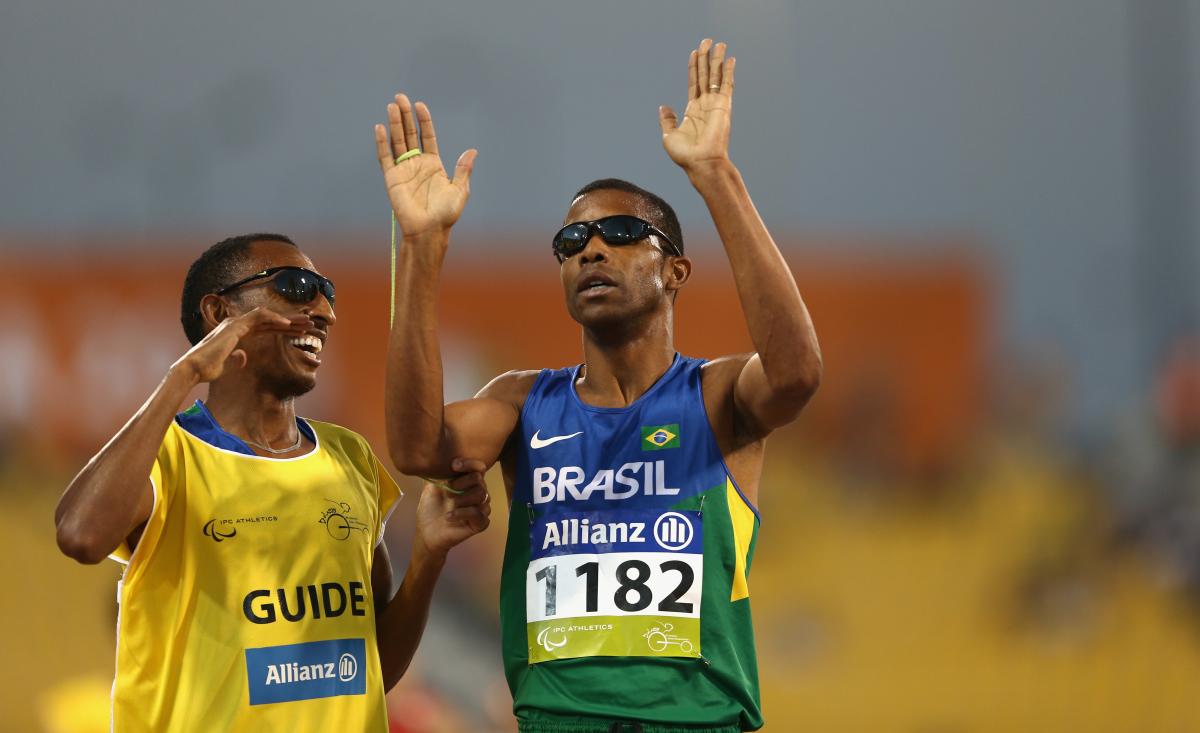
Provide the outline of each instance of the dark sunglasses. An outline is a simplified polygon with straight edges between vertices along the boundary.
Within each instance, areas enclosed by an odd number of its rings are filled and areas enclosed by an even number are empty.
[[[215,291],[215,295],[224,295],[254,281],[274,276],[271,282],[275,291],[289,302],[296,304],[304,304],[312,302],[317,296],[318,292],[323,293],[332,308],[335,302],[335,287],[332,281],[307,269],[294,266],[282,266],[269,268]]]
[[[593,232],[598,233],[605,243],[616,246],[626,245],[646,238],[653,234],[662,239],[668,247],[667,253],[677,256],[682,256],[679,248],[662,230],[643,220],[631,215],[615,215],[592,221],[575,222],[567,225],[557,232],[553,239],[553,251],[559,263],[584,249]]]

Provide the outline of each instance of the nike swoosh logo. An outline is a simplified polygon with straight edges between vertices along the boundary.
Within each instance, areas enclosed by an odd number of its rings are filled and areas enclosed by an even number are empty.
[[[555,436],[544,439],[539,438],[540,429],[531,437],[530,447],[534,449],[539,449],[561,441],[570,439],[580,435],[584,432],[581,431],[567,435]]]

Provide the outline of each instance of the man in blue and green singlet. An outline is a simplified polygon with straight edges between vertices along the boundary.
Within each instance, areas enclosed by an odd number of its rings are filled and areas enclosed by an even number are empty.
[[[817,387],[823,368],[814,329],[789,268],[759,217],[728,151],[734,64],[723,45],[704,40],[689,59],[688,105],[681,121],[669,107],[659,108],[663,145],[706,202],[729,259],[755,352],[703,361],[678,355],[673,344],[673,302],[692,274],[676,216],[666,201],[625,181],[604,178],[578,191],[553,242],[568,312],[583,327],[584,363],[569,369],[509,372],[494,379],[473,399],[444,405],[435,311],[437,285],[452,226],[465,206],[476,151],[463,153],[451,180],[442,168],[429,109],[400,94],[388,109],[388,126],[376,126],[377,153],[404,242],[398,259],[396,313],[389,349],[386,398],[389,450],[403,472],[450,477],[462,469],[455,456],[502,462],[511,507],[500,602],[505,667],[521,732],[755,731],[762,723],[747,576],[760,523],[755,507],[766,435],[795,419]]]

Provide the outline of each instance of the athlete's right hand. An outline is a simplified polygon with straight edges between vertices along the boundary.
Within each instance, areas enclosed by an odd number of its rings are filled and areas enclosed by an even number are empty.
[[[469,179],[477,153],[475,149],[466,150],[458,159],[452,180],[448,177],[440,158],[432,119],[428,107],[422,102],[416,102],[415,111],[406,94],[396,94],[394,103],[387,106],[388,128],[380,124],[374,126],[378,160],[386,182],[388,194],[395,218],[405,238],[410,239],[425,234],[448,231],[459,218],[469,195]],[[420,154],[397,163],[396,159],[412,150],[421,150]]]
[[[247,362],[247,352],[239,347],[243,339],[251,335],[270,332],[284,333],[300,336],[313,326],[313,320],[306,315],[298,314],[288,317],[262,307],[258,307],[244,314],[224,320],[172,365],[171,370],[182,374],[195,383],[211,382],[229,370],[244,368]]]

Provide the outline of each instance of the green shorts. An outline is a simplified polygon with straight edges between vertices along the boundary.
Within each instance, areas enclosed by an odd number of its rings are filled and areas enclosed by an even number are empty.
[[[615,720],[575,717],[556,717],[551,719],[525,720],[518,720],[518,729],[520,733],[741,733],[741,728],[737,724],[716,726],[684,724],[654,723],[619,719]]]

